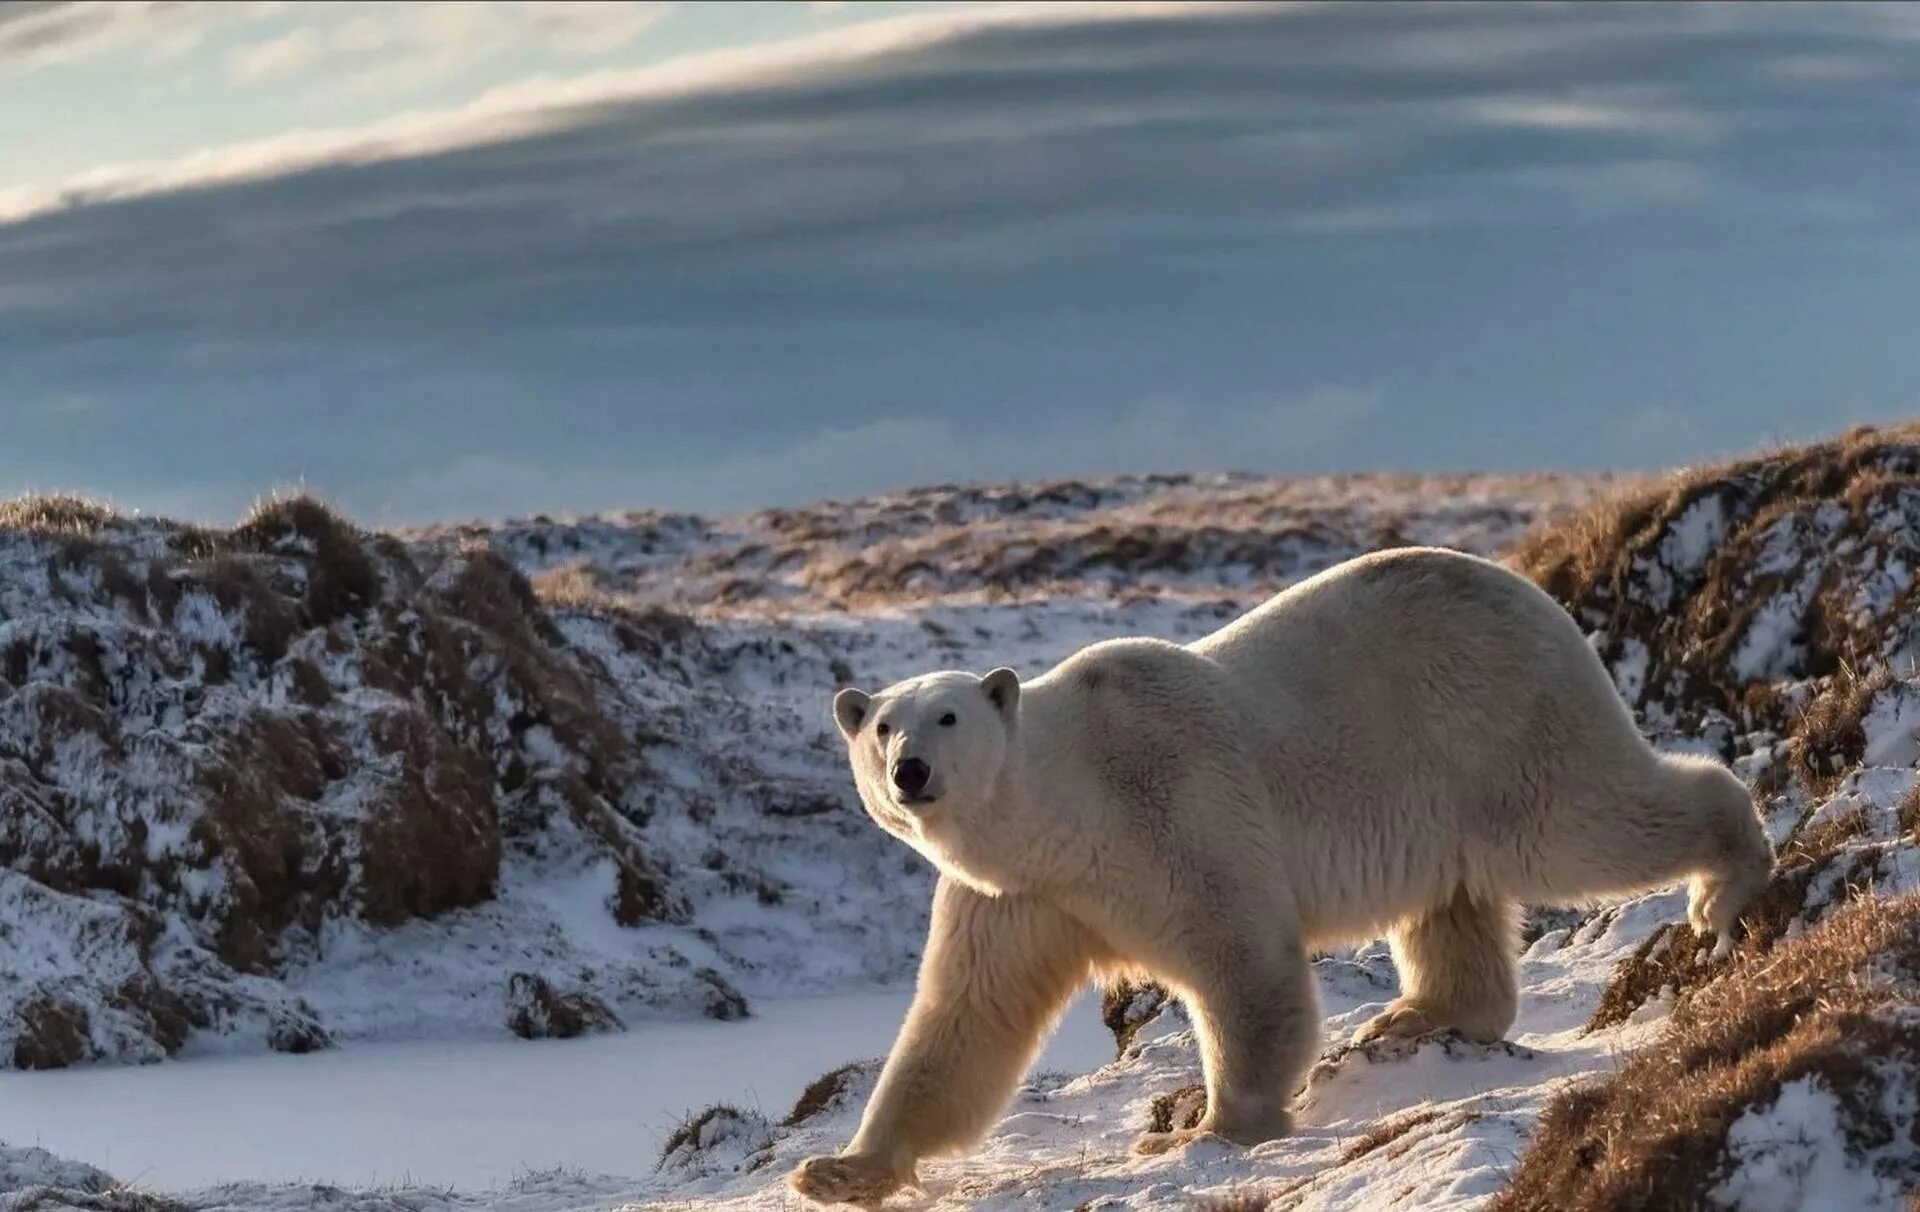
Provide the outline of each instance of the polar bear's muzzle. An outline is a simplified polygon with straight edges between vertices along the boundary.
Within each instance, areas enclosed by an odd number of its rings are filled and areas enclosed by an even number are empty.
[[[895,763],[890,772],[890,778],[900,803],[905,806],[930,804],[939,798],[933,783],[933,772],[928,763],[918,757],[906,757]]]

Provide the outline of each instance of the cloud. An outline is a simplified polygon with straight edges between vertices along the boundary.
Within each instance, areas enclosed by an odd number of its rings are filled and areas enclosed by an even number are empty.
[[[55,62],[134,35],[157,20],[169,19],[192,7],[186,4],[157,2],[125,3],[71,3],[26,0],[0,7],[0,62],[14,60],[36,65]]]
[[[523,80],[465,105],[89,173],[0,198],[0,343],[14,398],[99,400],[84,418],[19,417],[0,400],[12,467],[116,490],[163,479],[245,499],[264,481],[302,473],[347,501],[414,511],[507,496],[736,504],[929,478],[1177,466],[1522,465],[1600,456],[1571,429],[1625,401],[1728,399],[1704,435],[1806,414],[1831,386],[1874,401],[1920,383],[1900,319],[1920,303],[1920,174],[1903,155],[1920,76],[1884,9],[1783,6],[1040,6],[911,14],[656,66]],[[293,45],[252,68],[264,79],[326,49]]]
[[[254,84],[304,72],[329,72],[363,92],[416,86],[468,66],[534,45],[568,56],[589,57],[611,53],[631,43],[660,18],[665,5],[627,0],[523,0],[519,3],[439,0],[429,3],[328,7],[307,12],[305,22],[282,33],[239,44],[228,54],[228,74],[239,83]]]
[[[299,26],[280,35],[247,43],[235,48],[229,55],[229,73],[237,80],[249,83],[273,76],[304,70],[322,61],[330,54],[326,38],[312,26]]]
[[[113,48],[136,45],[158,60],[175,57],[198,43],[206,25],[257,18],[274,8],[273,4],[224,0],[219,3],[196,0],[5,0],[0,3],[0,70],[31,70],[69,62]]]
[[[410,112],[354,127],[299,131],[200,151],[165,162],[100,166],[65,180],[0,190],[0,223],[76,206],[181,190],[242,183],[317,169],[382,163],[514,140],[539,131],[567,129],[618,107],[765,92],[993,30],[1059,29],[1096,21],[1133,25],[1214,11],[1215,4],[1137,2],[1123,5],[1052,0],[904,16],[769,44],[690,55],[653,66],[559,78],[542,76],[496,88],[456,108]],[[358,16],[331,29],[309,26],[239,48],[228,61],[231,74],[244,82],[327,64],[360,65],[372,54],[365,73],[376,77],[409,58],[440,63],[471,53],[474,39],[495,50],[509,43],[514,26],[501,20],[499,6],[451,1]],[[561,44],[624,29],[636,33],[659,14],[659,5],[588,5],[592,18],[581,17],[574,6],[535,2],[519,10]],[[632,14],[611,23],[602,10]]]

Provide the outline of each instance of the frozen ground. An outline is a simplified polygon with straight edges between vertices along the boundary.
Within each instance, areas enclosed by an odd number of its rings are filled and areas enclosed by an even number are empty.
[[[0,1138],[88,1162],[149,1188],[176,1191],[207,1187],[240,1173],[268,1182],[316,1181],[346,1186],[414,1185],[482,1191],[503,1187],[528,1173],[556,1169],[642,1174],[651,1170],[669,1133],[690,1114],[718,1101],[782,1118],[811,1080],[851,1058],[883,1050],[905,1011],[911,992],[902,991],[763,1002],[752,1018],[726,1024],[703,1020],[647,1024],[627,1032],[569,1040],[371,1043],[296,1057],[269,1053],[198,1058],[168,1065],[92,1067],[47,1073],[0,1072]],[[1039,1066],[1044,1070],[1086,1073],[1113,1057],[1112,1039],[1100,1022],[1097,999],[1080,999]]]
[[[644,1027],[622,1036],[541,1044],[367,1045],[324,1056],[202,1059],[161,1067],[12,1075],[0,1081],[0,1123],[15,1143],[31,1140],[30,1124],[62,1155],[96,1163],[193,1208],[334,1208],[342,1185],[370,1190],[371,1207],[511,1207],[541,1212],[609,1207],[793,1209],[780,1177],[800,1158],[845,1143],[871,1079],[858,1080],[834,1109],[792,1129],[776,1126],[805,1079],[890,1037],[902,999],[891,996],[777,1005],[761,1023]],[[1174,1011],[1144,1030],[1123,1059],[1074,1077],[1046,1075],[1113,1055],[1084,1006],[987,1145],[966,1159],[926,1166],[924,1193],[901,1206],[948,1209],[1193,1207],[1198,1197],[1295,1185],[1299,1208],[1469,1208],[1497,1188],[1522,1146],[1527,1127],[1556,1082],[1600,1069],[1658,1029],[1659,1009],[1605,1033],[1581,1032],[1621,956],[1684,910],[1674,893],[1644,899],[1537,939],[1524,958],[1525,1000],[1511,1043],[1491,1048],[1444,1039],[1347,1051],[1337,1043],[1395,993],[1391,969],[1378,947],[1320,965],[1329,1050],[1306,1092],[1297,1135],[1250,1152],[1200,1145],[1176,1156],[1135,1158],[1128,1148],[1150,1119],[1154,1098],[1189,1088],[1200,1076],[1189,1029]],[[695,1092],[764,1113],[656,1171],[652,1151]],[[1430,1117],[1379,1148],[1355,1155],[1369,1130],[1406,1113]],[[239,1172],[269,1180],[236,1187],[207,1179]]]

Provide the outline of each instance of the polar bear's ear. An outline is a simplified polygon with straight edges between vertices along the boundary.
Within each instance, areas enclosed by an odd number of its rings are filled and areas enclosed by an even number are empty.
[[[833,713],[837,724],[845,737],[851,740],[866,719],[871,707],[871,696],[863,691],[849,687],[838,692],[833,701]]]
[[[1020,691],[1018,674],[1011,668],[1001,667],[990,671],[982,680],[982,687],[990,700],[1001,714],[1010,717],[1018,703]]]

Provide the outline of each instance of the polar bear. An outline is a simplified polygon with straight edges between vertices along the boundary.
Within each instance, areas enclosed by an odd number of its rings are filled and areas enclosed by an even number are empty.
[[[919,1159],[965,1148],[991,1128],[1069,996],[1093,974],[1146,973],[1176,991],[1194,1018],[1208,1107],[1198,1129],[1143,1137],[1148,1152],[1209,1134],[1247,1145],[1289,1133],[1289,1104],[1319,1046],[1311,949],[1388,935],[1404,992],[1355,1038],[1455,1029],[1480,1041],[1500,1038],[1516,1017],[1516,904],[1583,902],[1689,880],[1691,923],[1726,940],[1770,873],[1771,850],[1748,791],[1725,767],[1708,759],[1658,754],[1644,741],[1600,660],[1566,612],[1531,582],[1497,564],[1457,552],[1410,547],[1363,556],[1299,583],[1219,631],[1187,646],[1141,638],[1095,643],[1024,686],[1013,671],[928,673],[872,695],[844,689],[833,702],[860,796],[874,821],[929,859],[941,872],[915,999],[852,1143],[838,1156],[807,1159],[791,1176],[796,1191],[822,1201],[873,1204],[914,1178]]]

